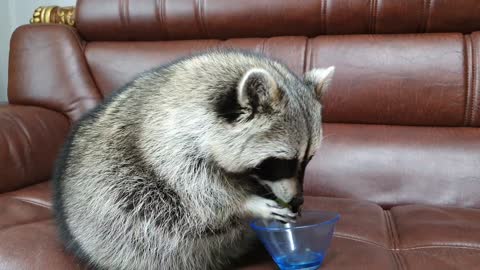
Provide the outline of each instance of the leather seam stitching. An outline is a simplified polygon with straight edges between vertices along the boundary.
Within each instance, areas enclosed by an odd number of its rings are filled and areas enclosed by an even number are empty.
[[[391,227],[392,225],[390,220],[391,218],[388,210],[384,210],[383,212],[384,214],[386,225],[387,233],[389,240],[389,246],[390,246],[389,250],[392,251],[396,250],[395,242]],[[392,262],[394,265],[395,269],[399,269],[399,266],[397,258],[395,252],[390,252],[391,258],[392,258]]]
[[[465,101],[464,124],[466,126],[471,126],[472,106],[473,102],[472,97],[472,70],[473,68],[471,58],[472,60],[472,44],[471,39],[469,35],[464,35],[464,62],[465,62],[464,66],[466,73],[464,80],[466,85],[465,94]]]
[[[307,70],[311,70],[314,65],[313,62],[313,55],[314,53],[311,47],[311,43],[309,47],[308,63]]]
[[[170,39],[170,33],[168,28],[168,24],[166,6],[166,0],[161,0],[161,4],[162,12],[161,11],[162,24],[164,25],[164,29],[165,33],[167,39]]]
[[[397,250],[391,250],[391,253],[392,255],[395,268],[396,269],[400,270],[402,269],[401,264],[399,257],[399,252],[398,254]]]
[[[375,11],[375,18],[374,33],[375,35],[377,32],[377,28],[378,24],[377,23],[379,15],[379,6],[380,4],[378,3],[382,0],[376,0]]]
[[[405,269],[404,265],[403,258],[399,252],[397,252],[401,250],[400,248],[398,231],[397,231],[395,222],[392,213],[388,210],[384,210],[388,222],[387,229],[389,230],[391,237],[392,241],[392,245],[391,249],[395,264],[396,268],[402,270],[400,269]]]
[[[102,92],[100,90],[98,86],[98,84],[94,76],[86,56],[86,52],[88,44],[83,47],[83,49],[81,57],[83,60],[83,64],[84,64],[89,77],[95,89],[98,96],[99,97],[92,97],[82,98],[85,99],[93,99],[99,102],[103,101],[104,96]],[[70,123],[70,125],[72,125],[74,121],[71,120],[67,113],[72,111],[73,110],[68,110],[64,112],[63,112],[67,117]],[[82,49],[82,47],[79,48]]]
[[[67,28],[77,41],[79,48],[82,52],[82,56],[81,56],[84,62],[86,69],[96,91],[100,98],[100,100],[104,98],[104,96],[100,90],[91,70],[85,54],[88,44],[82,44],[79,38],[78,32],[72,28],[71,27],[67,27]],[[70,118],[66,113],[70,111],[65,111],[67,112],[60,112],[65,115],[70,123],[71,126],[73,122]],[[87,98],[90,99],[94,99],[98,101],[100,101],[96,98]]]
[[[323,34],[327,34],[327,4],[328,0],[323,0],[321,1],[322,13],[321,30],[321,31]]]
[[[335,232],[333,237],[340,238],[354,241],[359,242],[373,246],[384,249],[384,250],[401,252],[404,251],[412,251],[422,249],[440,249],[444,248],[459,249],[464,249],[479,250],[480,252],[480,246],[471,245],[473,246],[465,245],[460,245],[450,244],[440,245],[442,244],[436,245],[425,245],[415,246],[403,248],[395,248],[397,249],[390,248],[374,242],[356,237],[351,235]]]
[[[407,251],[423,249],[431,249],[436,248],[440,249],[443,248],[460,249],[464,249],[479,250],[480,252],[480,246],[471,245],[473,246],[465,245],[461,245],[449,244],[443,245],[439,244],[441,245],[432,245],[418,246],[414,246],[407,248],[403,248],[399,250],[403,251]]]
[[[426,6],[424,16],[425,17],[424,22],[423,32],[425,32],[425,34],[428,30],[430,22],[430,18],[432,2],[434,0],[426,0]]]
[[[155,8],[155,16],[158,22],[160,23],[161,27],[162,30],[165,35],[165,39],[168,40],[169,40],[169,34],[165,16],[165,6],[166,8],[165,0],[154,0]]]
[[[375,242],[360,238],[351,235],[340,233],[335,232],[334,235],[336,237],[351,240],[364,243],[367,244],[373,245],[387,250],[391,248],[389,248],[387,247]]]
[[[98,95],[98,97],[91,97],[83,98],[83,100],[87,100],[90,99],[98,101],[96,102],[101,102],[104,98],[104,96],[102,92],[100,90],[98,86],[98,84],[92,72],[89,64],[86,58],[85,53],[83,56],[83,60],[85,61],[85,65],[89,76],[96,91]],[[71,121],[69,116],[67,114],[67,116],[70,121],[72,125],[73,123],[73,121]],[[68,112],[67,110],[66,112]]]
[[[127,28],[127,25],[125,15],[125,1],[127,0],[120,0],[119,3],[119,14],[120,20],[122,27]]]
[[[370,13],[369,30],[371,34],[373,34],[375,33],[376,23],[377,2],[379,2],[376,0],[370,0]]]
[[[268,38],[264,38],[262,42],[261,49],[261,54],[265,54],[265,45],[266,43]]]
[[[422,8],[420,12],[420,15],[418,27],[418,32],[420,33],[425,32],[424,28],[425,14],[427,12],[425,12],[428,0],[423,0],[423,3]]]
[[[307,38],[305,44],[304,54],[303,61],[303,73],[304,75],[307,71],[307,66],[309,63],[308,59],[307,57],[309,52],[310,46],[310,40],[311,39]]]
[[[195,4],[194,11],[195,20],[197,25],[197,26],[201,29],[199,30],[203,32],[202,26],[199,18],[200,14],[199,16],[200,2],[198,2],[202,0],[195,0],[194,3]]]
[[[129,0],[125,0],[125,10],[126,20],[127,26],[130,26],[130,5]]]
[[[160,22],[160,23],[162,22],[161,19],[161,13],[159,1],[163,1],[161,0],[153,0],[154,2],[154,8],[155,16],[156,20]]]
[[[472,102],[470,120],[472,126],[476,120],[475,113],[476,113],[478,109],[477,105],[478,99],[478,94],[477,85],[478,81],[477,74],[477,61],[478,59],[476,54],[477,52],[473,43],[473,41],[470,36],[471,45],[472,63],[472,73],[471,80],[472,98]]]
[[[208,38],[210,37],[207,26],[206,21],[205,11],[206,7],[206,1],[208,0],[202,0],[202,4],[201,17],[202,27],[204,28],[203,32],[204,31],[206,35],[206,38]]]
[[[401,252],[398,252],[402,249],[398,249],[396,252],[398,259],[400,269],[407,269],[406,264],[404,260],[404,258]]]
[[[416,33],[421,33],[423,29],[422,30],[423,24],[423,18],[425,6],[425,0],[423,0],[421,8],[418,8],[417,12],[416,10],[417,15],[416,22]]]
[[[388,214],[390,218],[392,234],[394,238],[395,244],[395,248],[397,248],[398,249],[400,245],[399,242],[399,237],[398,232],[396,228],[396,225],[392,214],[389,210],[388,213]]]
[[[368,30],[371,34],[372,30],[371,32],[372,26],[372,16],[373,4],[374,0],[369,0],[369,9],[368,26]]]
[[[123,1],[125,0],[120,0],[118,3],[118,9],[120,21],[121,25],[124,26],[123,11]]]
[[[386,221],[386,227],[388,236],[390,240],[390,245],[391,249],[397,249],[397,245],[396,241],[395,236],[392,219],[390,212],[388,210],[384,210],[384,213]]]
[[[199,27],[201,32],[205,35],[205,38],[209,39],[209,35],[206,28],[204,20],[204,12],[205,0],[195,0],[195,19]]]
[[[66,27],[69,31],[75,37],[73,37],[76,41],[79,47],[82,52],[85,52],[86,45],[84,41],[83,43],[82,40],[81,41],[80,36],[76,29],[75,29],[71,27]]]

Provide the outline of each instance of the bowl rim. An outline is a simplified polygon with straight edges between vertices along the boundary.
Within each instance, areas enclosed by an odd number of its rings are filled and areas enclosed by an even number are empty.
[[[289,228],[270,228],[262,226],[255,224],[257,221],[262,220],[262,218],[257,218],[251,221],[250,224],[251,228],[256,231],[284,231],[293,230],[304,229],[314,227],[318,227],[337,223],[338,222],[340,218],[340,214],[336,212],[331,211],[315,210],[305,210],[307,211],[303,211],[303,213],[315,213],[332,214],[333,217],[327,220],[320,223],[317,223],[306,225],[297,226]]]

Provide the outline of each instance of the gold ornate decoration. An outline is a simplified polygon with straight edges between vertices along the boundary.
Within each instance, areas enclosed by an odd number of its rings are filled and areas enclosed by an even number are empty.
[[[71,7],[47,6],[41,6],[34,10],[33,16],[30,20],[30,24],[39,24],[46,23],[61,24],[68,25],[73,27],[75,24],[75,7],[71,6]]]

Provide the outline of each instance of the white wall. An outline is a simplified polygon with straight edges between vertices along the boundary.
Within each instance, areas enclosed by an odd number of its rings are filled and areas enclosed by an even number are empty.
[[[62,6],[74,6],[77,0],[0,0],[0,103],[7,101],[8,60],[9,44],[11,34],[16,27],[24,24],[28,24],[31,17],[35,9],[39,6],[57,5]]]

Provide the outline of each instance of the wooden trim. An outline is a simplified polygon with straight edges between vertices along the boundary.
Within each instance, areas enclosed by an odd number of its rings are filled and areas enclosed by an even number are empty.
[[[75,7],[71,6],[70,7],[48,6],[42,6],[35,9],[35,10],[31,19],[30,20],[30,24],[43,24],[47,23],[60,24],[68,25],[74,27],[75,25]]]

